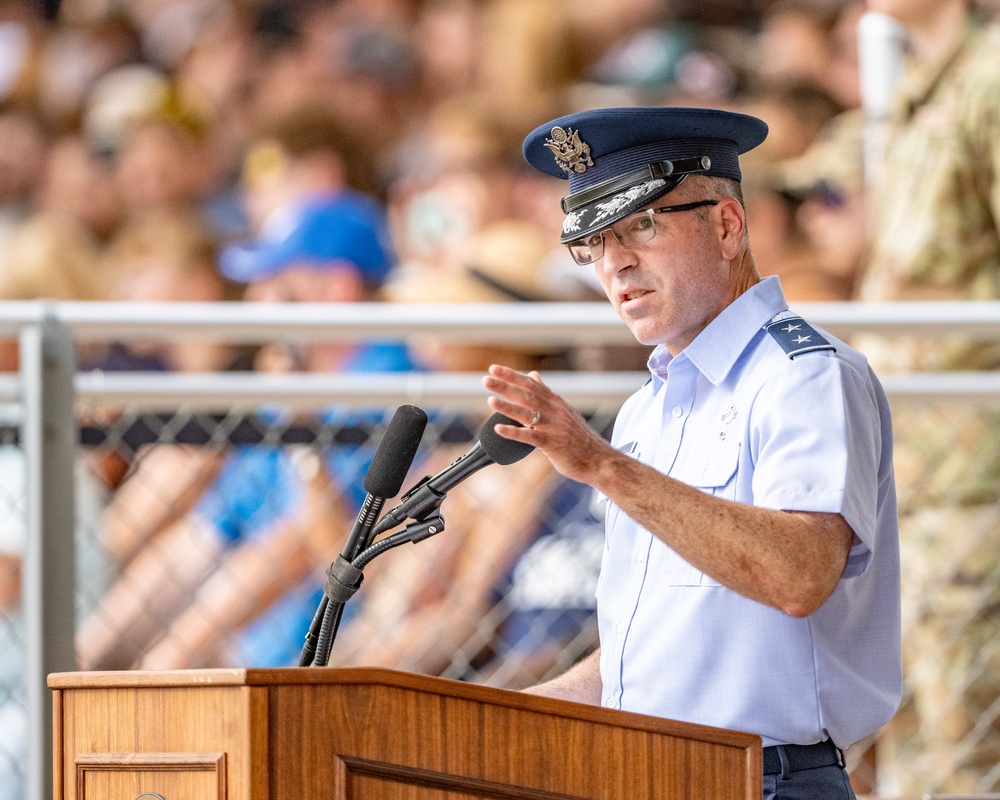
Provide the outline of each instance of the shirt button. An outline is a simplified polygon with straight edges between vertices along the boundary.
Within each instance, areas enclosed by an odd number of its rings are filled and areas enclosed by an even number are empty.
[[[626,627],[624,623],[619,623],[616,628],[617,633],[622,634],[620,633],[624,633]]]
[[[612,708],[612,709],[617,707],[617,703],[616,699],[612,697],[613,698],[609,698],[606,702],[607,707]]]
[[[636,559],[639,564],[643,563],[645,559],[645,554],[643,553],[637,553],[636,555]]]
[[[672,410],[673,417],[677,418],[681,417],[683,413],[683,409],[679,406],[675,406]]]

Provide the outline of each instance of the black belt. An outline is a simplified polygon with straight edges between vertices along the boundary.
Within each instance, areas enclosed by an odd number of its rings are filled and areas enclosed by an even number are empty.
[[[768,775],[805,770],[834,765],[843,766],[842,752],[835,746],[830,739],[819,743],[811,745],[784,745],[765,747],[763,751],[763,774]],[[784,770],[782,763],[782,752],[787,766]]]

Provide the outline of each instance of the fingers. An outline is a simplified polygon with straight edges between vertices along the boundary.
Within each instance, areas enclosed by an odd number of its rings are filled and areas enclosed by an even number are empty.
[[[538,422],[553,397],[552,393],[545,386],[537,372],[526,374],[498,365],[492,365],[489,369],[489,374],[483,378],[483,386],[493,394],[488,400],[490,408],[512,418],[529,428]]]
[[[589,426],[585,419],[560,396],[545,385],[537,372],[525,374],[500,365],[492,365],[483,380],[483,385],[491,394],[486,401],[492,409],[520,423],[525,426],[497,425],[495,431],[499,436],[534,446],[543,452],[555,469],[564,476],[586,483],[595,468],[601,461],[602,447],[608,447]]]
[[[522,373],[508,367],[494,364],[489,367],[487,379],[492,378],[498,381],[527,390],[536,390],[539,386],[545,387],[540,375],[536,370],[530,373]]]
[[[564,435],[572,438],[572,431],[582,419],[577,420],[578,415],[564,399],[546,386],[537,372],[524,374],[503,366],[492,365],[482,383],[492,394],[486,401],[492,409],[521,423],[523,428],[497,426],[496,432],[505,437],[539,446],[556,441]]]
[[[533,412],[523,407],[504,400],[496,396],[491,396],[486,400],[491,409],[522,423],[523,427],[499,424],[495,426],[495,431],[503,437],[524,442],[532,441],[530,435],[533,431],[532,427],[527,424],[533,416]]]

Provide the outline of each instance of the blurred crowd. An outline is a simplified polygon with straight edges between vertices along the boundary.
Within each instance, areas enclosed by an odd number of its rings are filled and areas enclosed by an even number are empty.
[[[524,134],[554,116],[597,106],[674,105],[721,107],[753,114],[767,121],[771,134],[742,164],[750,234],[761,273],[779,275],[789,300],[895,299],[943,296],[995,297],[996,276],[975,280],[976,291],[905,290],[865,274],[873,220],[859,70],[858,23],[869,7],[894,3],[857,0],[216,0],[0,0],[0,301],[30,299],[148,301],[518,302],[601,299],[595,279],[558,246],[564,183],[529,170],[519,152]],[[100,545],[117,579],[94,589],[77,644],[83,668],[292,664],[316,601],[316,567],[328,564],[363,499],[357,495],[372,449],[365,443],[325,448],[155,446],[142,453],[91,453],[90,476],[107,496],[98,514]],[[555,476],[545,460],[531,455],[520,470],[480,476],[456,494],[450,535],[427,543],[424,560],[402,553],[389,561],[346,626],[333,662],[381,664],[434,673],[520,686],[545,676],[569,642],[593,646],[592,586],[600,556],[601,530],[584,489]],[[421,341],[418,354],[401,342],[272,344],[248,351],[222,342],[117,343],[79,353],[82,369],[204,372],[226,370],[341,372],[412,370],[481,371],[495,359],[522,369],[643,367],[646,352],[481,347]],[[431,474],[465,450],[478,421],[443,415],[433,420],[442,446],[419,467]],[[0,609],[16,607],[17,535],[0,536]],[[380,426],[378,415],[329,408],[318,423],[344,429]],[[499,637],[511,658],[481,660],[488,637]],[[500,595],[508,599],[507,617],[481,632]],[[0,369],[16,368],[16,348],[0,343]],[[946,279],[961,288],[969,276],[957,267]],[[291,631],[293,646],[278,646],[275,631]],[[898,230],[882,238],[886,253],[901,236]],[[508,517],[480,513],[501,503]]]
[[[823,175],[782,175],[781,163],[802,155],[829,119],[859,104],[855,27],[864,3],[845,0],[737,0],[568,3],[563,0],[413,0],[270,2],[263,0],[64,0],[60,3],[0,2],[0,255],[3,264],[0,297],[12,299],[42,295],[65,299],[206,300],[239,298],[254,275],[219,268],[218,251],[230,243],[257,238],[268,215],[294,192],[316,196],[346,187],[375,200],[387,216],[393,276],[417,277],[418,282],[465,269],[474,235],[495,222],[518,221],[507,233],[527,246],[556,240],[561,182],[530,174],[519,157],[520,140],[539,122],[564,112],[597,105],[663,104],[724,106],[759,114],[771,125],[771,135],[749,169],[759,261],[770,271],[787,274],[792,295],[847,295],[855,253],[832,252],[823,239],[845,242],[822,217],[835,203],[842,212],[849,187],[813,193]],[[588,299],[593,288],[554,251],[527,288],[526,299]],[[155,355],[170,368],[214,368],[212,363],[181,364],[182,353],[132,354],[145,367]],[[857,181],[848,162],[837,179]],[[143,240],[168,244],[144,253]],[[112,355],[114,366],[127,366],[121,352]]]

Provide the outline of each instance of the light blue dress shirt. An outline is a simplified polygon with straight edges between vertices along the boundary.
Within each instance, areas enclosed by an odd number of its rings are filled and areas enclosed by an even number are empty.
[[[606,511],[606,543],[597,591],[604,705],[614,708],[759,734],[765,744],[811,744],[830,737],[842,749],[878,729],[893,716],[901,695],[899,563],[890,415],[885,395],[862,354],[824,333],[833,347],[790,357],[764,326],[773,320],[791,316],[777,278],[771,277],[747,290],[675,358],[659,346],[648,359],[652,379],[624,404],[611,439],[616,447],[671,477],[728,500],[774,509],[841,513],[856,534],[843,576],[831,597],[808,618],[796,618],[730,591],[699,571],[609,502]]]

